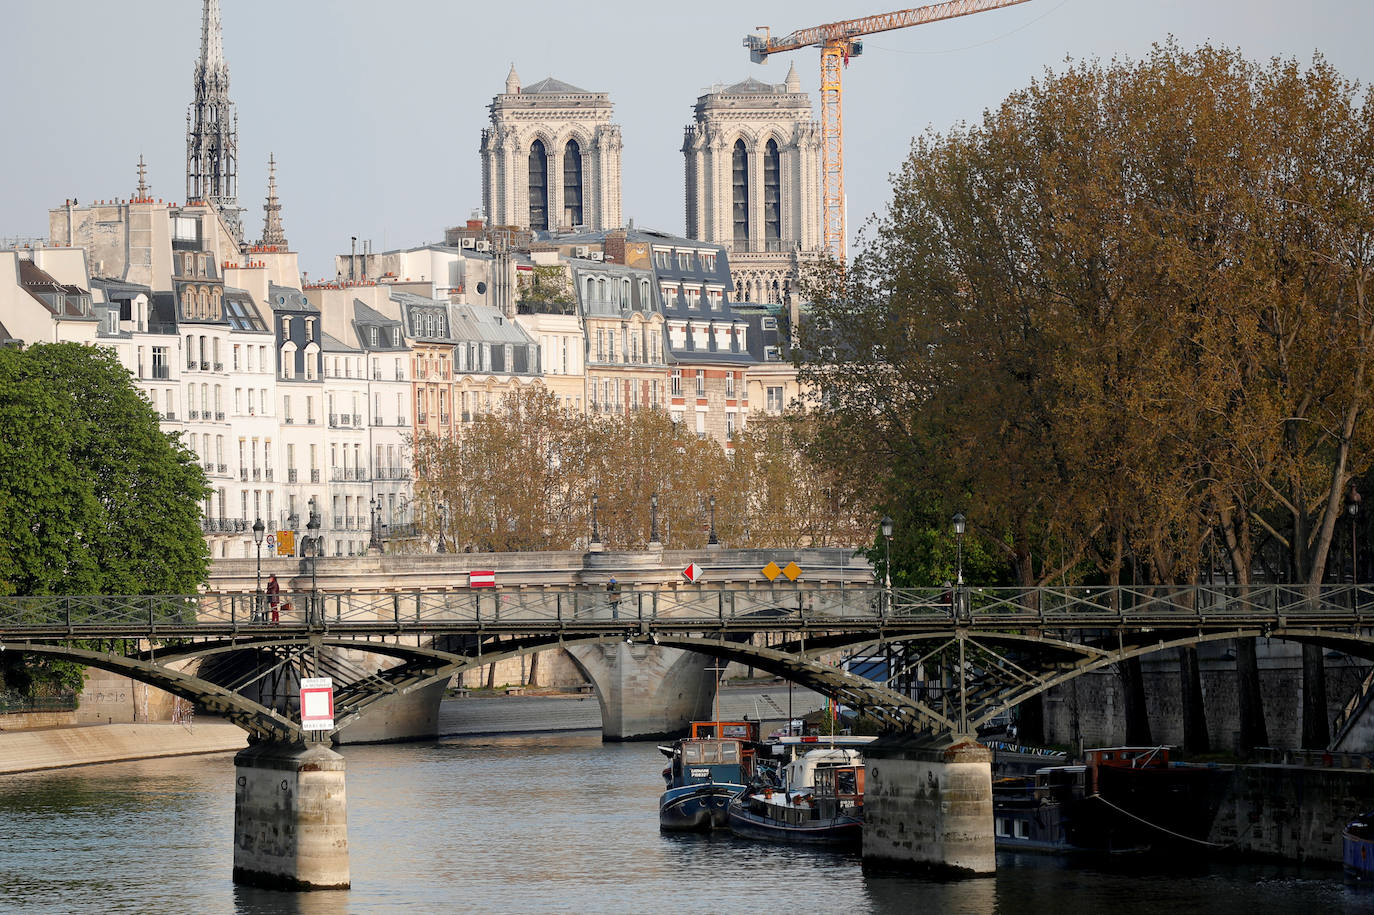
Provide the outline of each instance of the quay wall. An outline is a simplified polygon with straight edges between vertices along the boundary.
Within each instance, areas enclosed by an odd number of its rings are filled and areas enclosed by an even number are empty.
[[[1125,742],[1124,692],[1121,677],[1110,669],[1083,675],[1043,694],[1046,742],[1075,748],[1118,745]],[[1258,646],[1261,692],[1270,747],[1295,747],[1301,744],[1302,692],[1301,650],[1298,644],[1259,639]],[[1235,751],[1239,744],[1238,681],[1233,655],[1228,656],[1229,643],[1215,643],[1198,646],[1201,685],[1211,747],[1216,752]],[[1151,735],[1156,743],[1183,744],[1183,706],[1179,665],[1174,649],[1141,658]],[[1368,663],[1343,655],[1326,658],[1328,722],[1333,722],[1347,701],[1358,691],[1369,668]],[[1342,748],[1357,751],[1374,751],[1374,746]]]
[[[140,759],[242,750],[247,744],[247,733],[234,724],[211,719],[188,725],[166,723],[112,724],[0,732],[0,775],[29,771]]]
[[[1338,866],[1342,863],[1342,831],[1345,824],[1360,814],[1374,809],[1374,772],[1366,768],[1345,768],[1306,765],[1260,764],[1237,767],[1214,820],[1209,840],[1240,856]]]

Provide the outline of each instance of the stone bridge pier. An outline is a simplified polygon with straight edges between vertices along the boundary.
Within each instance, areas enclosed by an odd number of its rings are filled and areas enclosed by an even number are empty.
[[[595,688],[602,715],[603,739],[614,741],[663,737],[684,732],[692,720],[705,720],[712,714],[715,676],[705,669],[714,666],[714,660],[704,655],[635,641],[632,645],[621,642],[567,647],[569,654]]]
[[[344,758],[321,743],[295,743],[263,740],[249,746],[235,756],[235,798],[233,879],[236,883],[281,890],[347,889],[350,884]]]

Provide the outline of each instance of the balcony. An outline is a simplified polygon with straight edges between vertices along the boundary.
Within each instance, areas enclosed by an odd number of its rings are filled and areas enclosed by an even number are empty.
[[[220,462],[217,466],[217,473],[222,475],[227,473],[227,465]]]
[[[396,422],[397,427],[409,425],[404,417],[397,417]]]
[[[472,419],[472,415],[470,411],[465,411],[460,414],[461,422],[466,423],[470,423]]]
[[[170,378],[170,367],[165,365],[154,365],[152,368],[152,378],[157,379],[166,379]]]
[[[298,471],[294,468],[290,468],[292,469],[288,469],[288,477],[287,479],[288,483],[295,483],[298,481],[297,478]]]
[[[216,421],[225,421],[225,413],[222,411],[216,411],[215,415]]]
[[[418,414],[417,420],[418,424],[425,424],[427,420],[427,413],[422,412]]]
[[[439,420],[441,425],[449,425],[450,417],[448,413],[439,413]]]
[[[168,410],[163,415],[163,419],[167,421],[175,421],[177,418],[175,411]]]
[[[213,370],[216,372],[224,372],[224,367],[222,362],[215,362],[213,365]]]
[[[201,371],[209,371],[212,364],[208,361],[203,361],[199,364]]]
[[[320,483],[320,471],[317,469],[312,469],[310,472],[310,483]]]
[[[362,416],[358,414],[352,414],[352,426],[360,428],[364,425],[363,424]]]
[[[189,420],[198,420],[200,415],[198,411],[194,410],[190,410],[188,414]]]
[[[289,425],[294,423],[294,418],[289,416],[283,418],[283,423]]]
[[[405,381],[404,373],[402,370],[397,370],[395,373],[395,381]]]
[[[210,462],[203,463],[203,469],[208,472],[212,471],[214,467],[214,464]]]
[[[330,414],[328,418],[328,424],[330,428],[337,428],[339,424],[338,421],[338,414]]]
[[[252,479],[255,481],[261,481],[261,470],[255,466],[252,470]]]
[[[264,469],[264,479],[269,482],[273,481],[273,469],[269,467]]]
[[[193,359],[188,359],[186,366],[186,370],[193,370],[197,367],[197,362]]]
[[[373,374],[373,380],[379,381],[383,380],[382,372],[378,369],[374,369]]]

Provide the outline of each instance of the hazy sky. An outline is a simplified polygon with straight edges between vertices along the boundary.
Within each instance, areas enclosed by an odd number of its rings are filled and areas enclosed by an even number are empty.
[[[755,26],[768,25],[777,36],[798,28],[884,11],[872,2],[652,2],[460,2],[456,0],[222,0],[225,53],[239,119],[239,197],[250,238],[261,234],[268,153],[275,152],[286,233],[311,277],[332,276],[332,259],[356,235],[380,250],[434,241],[480,205],[480,132],[512,61],[526,85],[551,74],[587,90],[609,92],[623,135],[623,213],[638,224],[680,233],[684,229],[682,132],[703,89],[752,76],[781,83],[792,59],[816,107],[820,52],[810,48],[753,66],[740,42]],[[1206,41],[1239,48],[1253,58],[1321,53],[1346,75],[1366,83],[1374,79],[1374,4],[1364,0],[1035,0],[1006,9],[869,37],[845,74],[846,176],[850,233],[888,201],[888,176],[905,157],[914,134],[980,118],[983,110],[1067,58],[1140,56],[1172,34],[1186,47]],[[200,35],[201,0],[0,0],[0,109],[4,125],[0,157],[0,236],[47,235],[47,210],[71,196],[83,202],[131,195],[139,153],[147,159],[153,196],[181,202],[185,194],[185,120]]]

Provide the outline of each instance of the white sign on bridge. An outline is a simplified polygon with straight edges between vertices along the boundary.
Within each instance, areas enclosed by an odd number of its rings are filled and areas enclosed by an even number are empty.
[[[302,678],[300,682],[300,703],[302,731],[332,730],[334,726],[334,702],[331,677],[318,677],[316,678]]]

